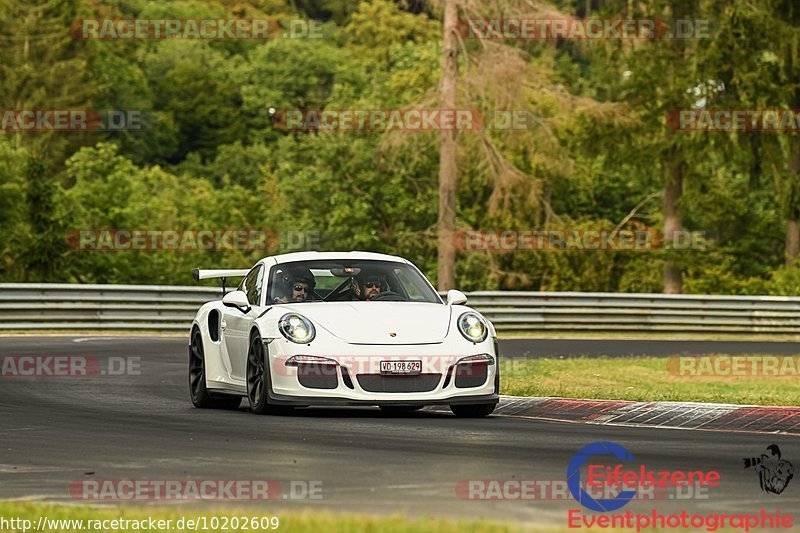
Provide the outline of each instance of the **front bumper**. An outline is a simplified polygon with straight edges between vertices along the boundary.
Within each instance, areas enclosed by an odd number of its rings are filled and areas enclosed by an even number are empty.
[[[354,345],[343,343],[325,343],[327,348],[323,350],[318,346],[299,345],[277,337],[266,344],[270,362],[271,386],[269,390],[269,401],[277,405],[440,405],[494,403],[499,401],[498,364],[496,346],[491,338],[478,344],[450,341],[438,344],[420,345]],[[380,373],[380,361],[421,361],[420,376],[387,376]],[[285,365],[287,359],[297,355],[324,357],[330,364],[317,366],[318,374],[308,377],[309,366],[294,367]],[[489,356],[491,363],[458,363],[462,358],[476,355]]]

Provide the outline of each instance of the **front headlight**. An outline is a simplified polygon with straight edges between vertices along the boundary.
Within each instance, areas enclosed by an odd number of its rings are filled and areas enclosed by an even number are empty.
[[[488,331],[487,326],[482,318],[474,312],[466,312],[461,315],[458,320],[458,328],[462,335],[468,340],[475,343],[479,343],[486,339]]]
[[[279,329],[285,338],[293,342],[300,344],[308,344],[315,338],[315,329],[312,323],[307,319],[301,315],[294,313],[287,313],[279,320]]]

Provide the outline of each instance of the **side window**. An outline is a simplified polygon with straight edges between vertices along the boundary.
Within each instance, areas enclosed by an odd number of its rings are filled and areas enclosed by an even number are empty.
[[[263,272],[264,270],[263,265],[258,265],[255,269],[250,272],[244,282],[244,291],[246,292],[248,300],[251,305],[259,305],[261,300],[263,281]]]

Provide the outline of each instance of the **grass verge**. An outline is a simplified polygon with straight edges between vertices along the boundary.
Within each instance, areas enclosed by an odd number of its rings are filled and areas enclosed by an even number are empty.
[[[559,359],[501,359],[501,393],[516,396],[584,398],[642,401],[674,401],[761,405],[766,406],[800,406],[800,378],[797,373],[779,376],[707,376],[675,375],[667,364],[677,364],[668,358],[646,357],[594,357]]]

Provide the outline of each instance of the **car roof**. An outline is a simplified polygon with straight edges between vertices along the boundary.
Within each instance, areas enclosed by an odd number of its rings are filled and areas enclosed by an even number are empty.
[[[265,262],[269,260],[273,260],[274,264],[278,264],[298,261],[317,260],[329,261],[342,260],[375,260],[395,262],[410,264],[410,262],[402,257],[370,252],[359,251],[341,252],[330,252],[305,251],[301,252],[296,252],[274,256],[265,259]]]

